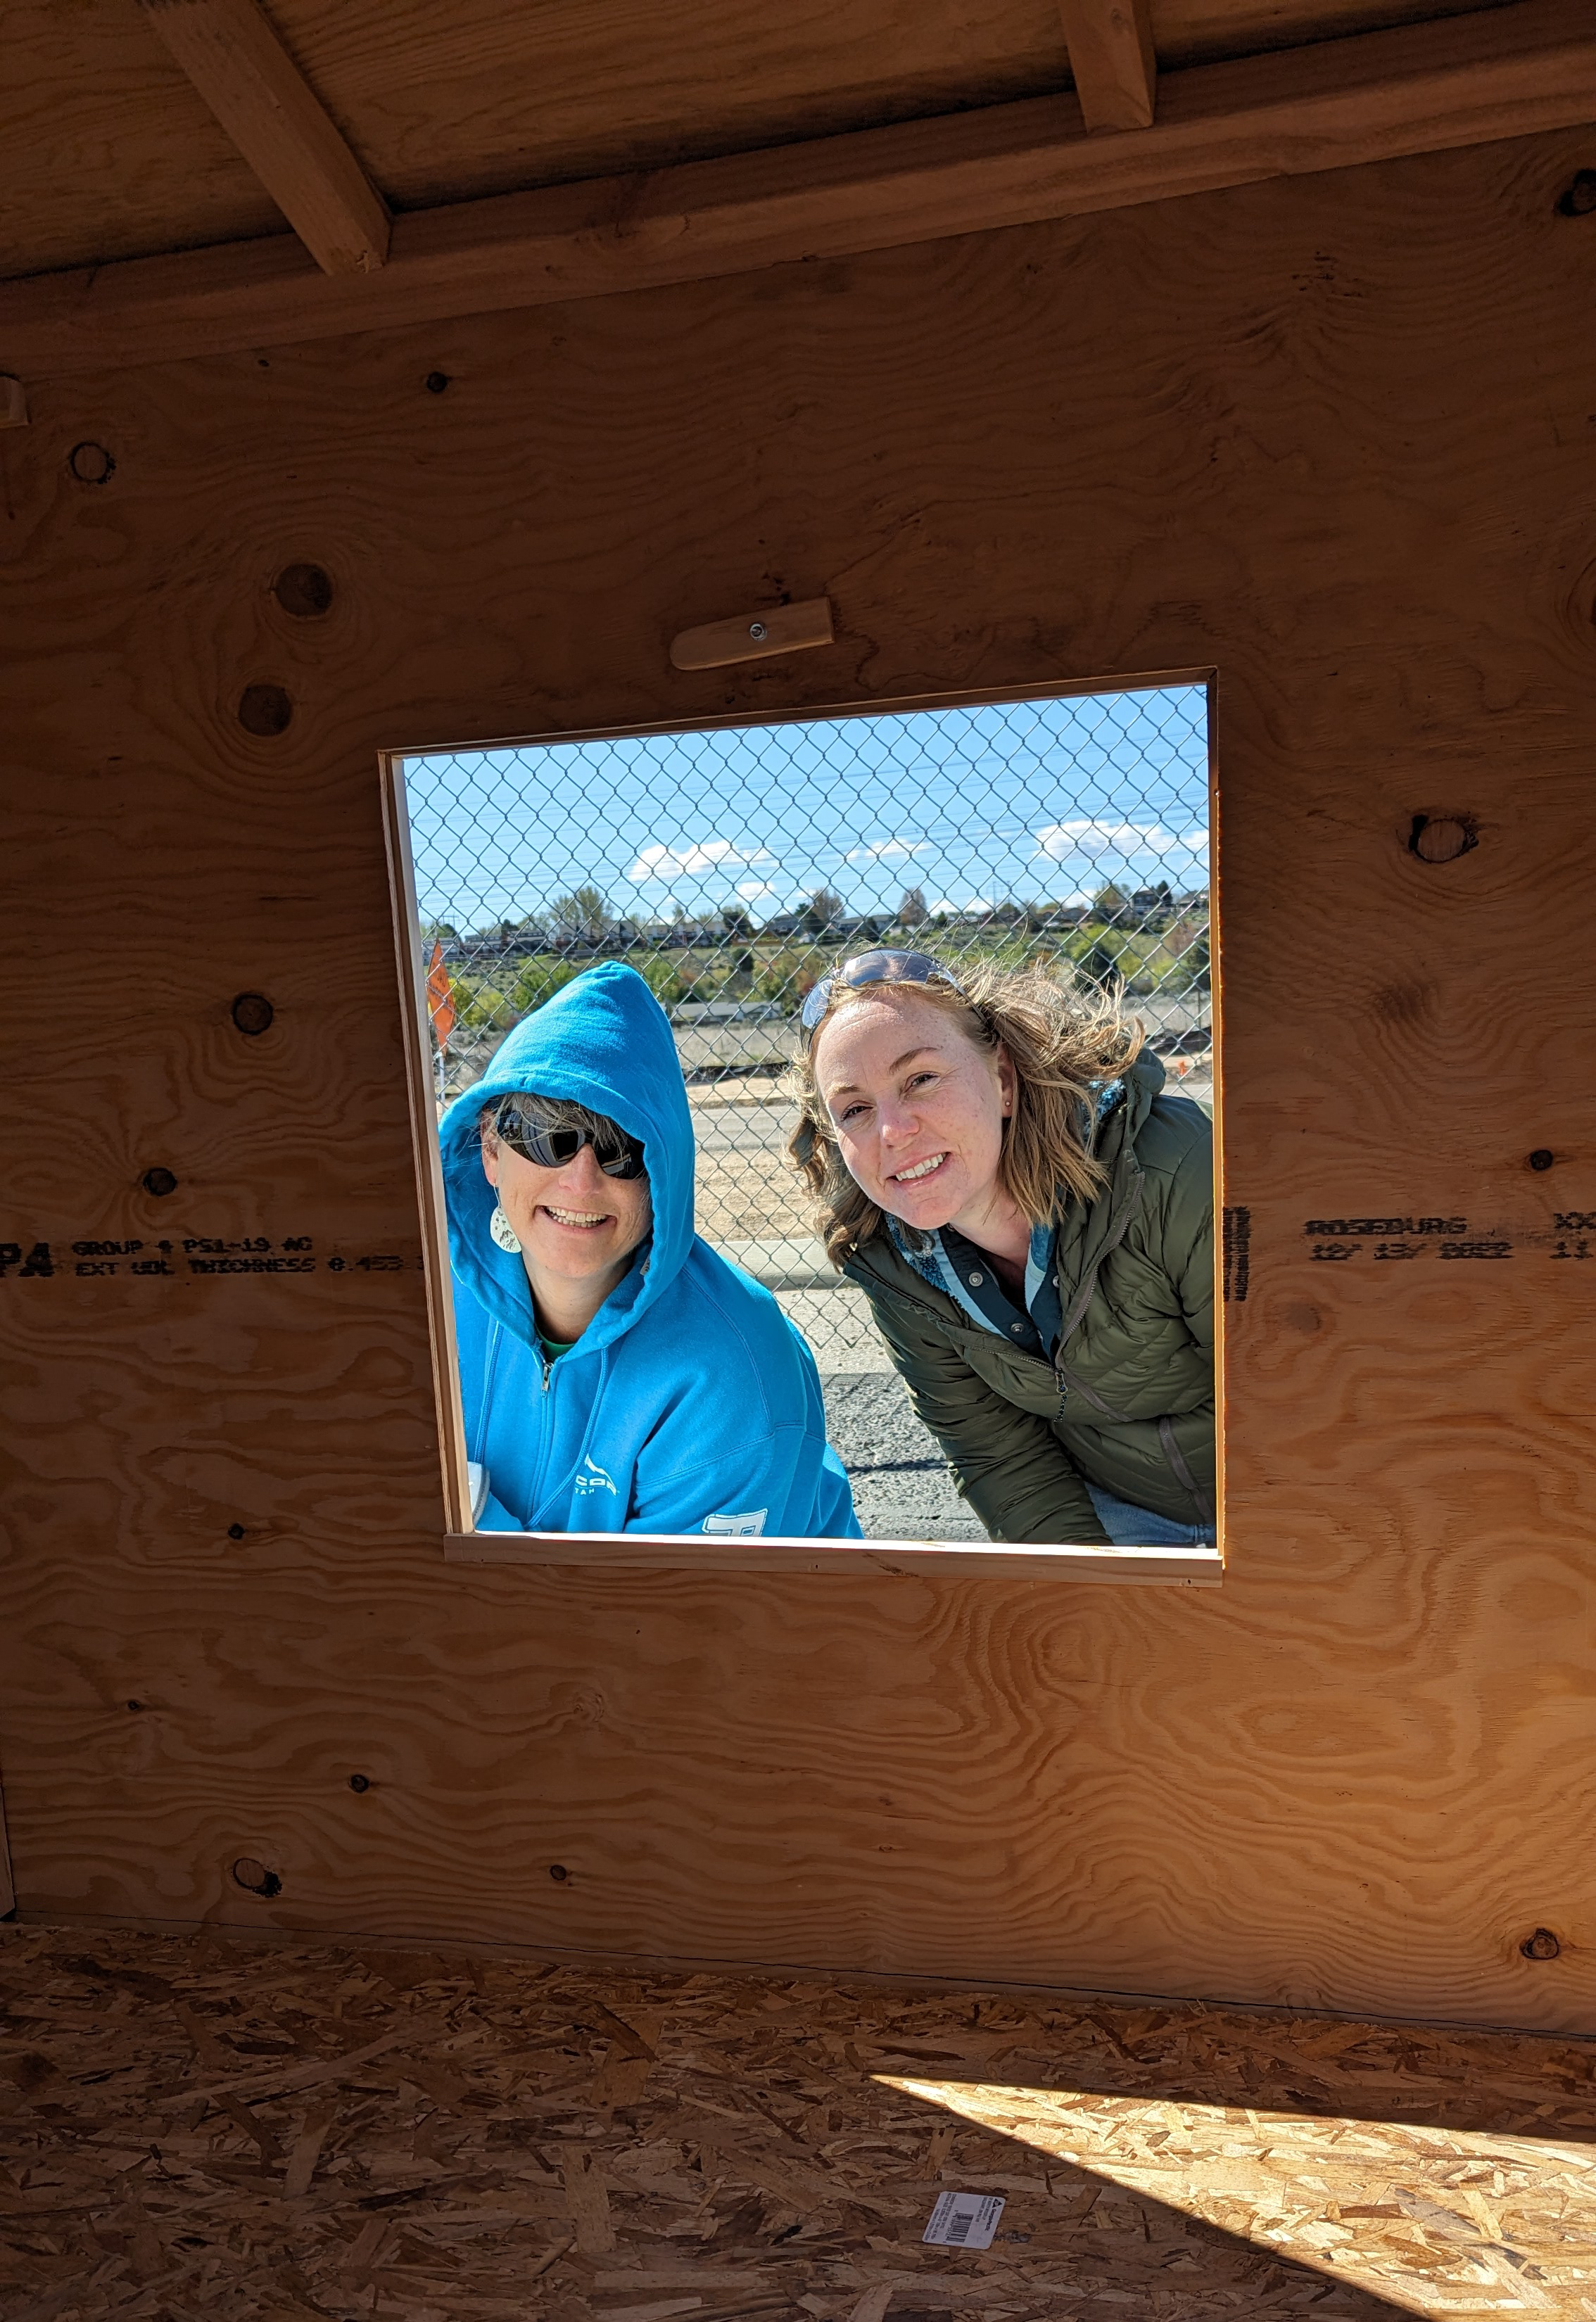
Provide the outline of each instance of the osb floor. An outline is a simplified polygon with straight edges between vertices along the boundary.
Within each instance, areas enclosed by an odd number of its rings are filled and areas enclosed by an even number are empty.
[[[0,1930],[2,2312],[10,2322],[118,2316],[201,2322],[259,2317],[548,2317],[548,2322],[729,2322],[745,2316],[835,2322],[1046,2317],[1052,2322],[1311,2316],[1323,2322],[1417,2315],[1596,2316],[1596,2045],[1176,2007],[836,1987],[823,1980],[616,1972],[336,1947],[9,1926]],[[940,2188],[1001,2192],[1007,2206],[986,2253],[922,2244]]]

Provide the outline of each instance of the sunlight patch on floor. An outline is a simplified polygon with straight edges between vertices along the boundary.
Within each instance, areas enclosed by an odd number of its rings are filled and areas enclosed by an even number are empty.
[[[1537,2313],[1562,2317],[1596,2317],[1596,2147],[1377,2120],[1320,2117],[1177,2101],[876,2074],[882,2084],[998,2133],[1426,2317]]]

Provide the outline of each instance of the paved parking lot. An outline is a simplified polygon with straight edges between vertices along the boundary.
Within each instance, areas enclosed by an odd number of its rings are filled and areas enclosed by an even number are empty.
[[[940,1446],[913,1414],[902,1382],[889,1367],[872,1371],[830,1374],[822,1380],[830,1437],[849,1472],[857,1513],[866,1536],[881,1540],[986,1540],[984,1527],[954,1490]]]

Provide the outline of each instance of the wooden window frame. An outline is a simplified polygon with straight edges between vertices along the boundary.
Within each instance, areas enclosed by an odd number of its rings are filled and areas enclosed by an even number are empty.
[[[1122,1586],[1219,1586],[1225,1569],[1223,1396],[1217,1396],[1219,1452],[1217,1547],[1142,1548],[1061,1543],[1031,1545],[768,1537],[755,1542],[680,1534],[477,1531],[471,1523],[446,1220],[423,966],[414,937],[418,905],[403,770],[404,761],[430,756],[791,725],[1200,685],[1206,690],[1210,846],[1210,955],[1213,983],[1216,1203],[1222,1136],[1222,1020],[1214,846],[1218,832],[1215,740],[1216,672],[1205,668],[1124,674],[1025,687],[948,691],[864,701],[821,702],[774,712],[751,711],[409,745],[381,754],[381,782],[420,1220],[445,1524],[443,1555],[448,1563],[578,1568],[583,1569],[1029,1577]],[[1222,1253],[1215,1235],[1215,1377],[1223,1379]]]

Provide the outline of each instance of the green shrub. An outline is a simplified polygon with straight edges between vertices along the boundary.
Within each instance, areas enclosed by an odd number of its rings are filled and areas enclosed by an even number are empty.
[[[803,998],[831,964],[832,954],[820,945],[800,942],[784,942],[757,963],[750,994],[756,999],[784,1004],[795,1012]]]
[[[644,978],[661,1004],[668,1008],[688,996],[681,964],[684,955],[679,953],[634,954],[628,960]]]
[[[1122,982],[1130,996],[1178,996],[1206,988],[1210,974],[1207,925],[1192,916],[1161,929],[1120,928],[1099,919],[1039,938],[1020,923],[973,931],[929,931],[929,948],[958,973],[982,962],[1004,970],[1035,964],[1078,976],[1083,983],[1106,988]],[[773,943],[731,935],[714,950],[635,951],[626,957],[665,1008],[724,996],[774,1002],[794,1013],[803,997],[836,962],[837,946],[799,936]],[[458,1024],[463,1033],[502,1035],[597,962],[547,955],[502,962],[482,970],[455,969],[451,976]]]
[[[473,1033],[507,1031],[519,1019],[493,974],[453,971],[451,976],[456,1026],[461,1030]]]
[[[517,1019],[533,1012],[575,979],[592,962],[564,960],[556,956],[534,956],[507,964],[511,974],[508,997]]]

